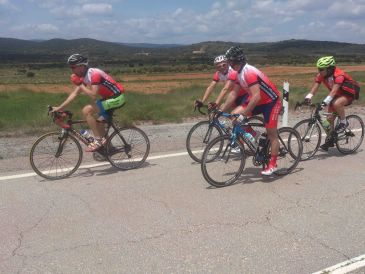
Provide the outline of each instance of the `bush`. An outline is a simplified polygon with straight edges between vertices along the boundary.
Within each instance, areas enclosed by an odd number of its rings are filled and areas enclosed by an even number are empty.
[[[27,77],[31,77],[30,78],[35,76],[35,73],[30,71],[29,70],[26,74]]]

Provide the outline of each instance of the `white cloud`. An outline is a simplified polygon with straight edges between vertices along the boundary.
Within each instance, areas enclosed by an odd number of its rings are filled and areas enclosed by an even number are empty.
[[[96,4],[84,4],[82,7],[82,11],[87,13],[90,14],[107,14],[112,12],[112,5],[104,3],[100,3]]]
[[[47,33],[54,33],[59,31],[59,28],[51,24],[27,24],[23,25],[20,25],[12,27],[12,31],[19,32],[32,33],[36,34]]]
[[[271,41],[296,38],[343,41],[341,39],[353,42],[365,43],[365,37],[361,27],[365,24],[365,0],[344,0],[340,1],[326,0],[264,0],[260,1],[248,0],[224,0],[204,1],[207,6],[202,8],[200,1],[196,6],[199,10],[194,6],[178,5],[172,9],[159,12],[158,7],[148,14],[148,9],[151,2],[146,3],[146,9],[138,17],[138,10],[130,12],[127,0],[101,0],[100,4],[94,0],[27,0],[32,6],[42,7],[35,12],[38,16],[28,23],[33,23],[34,30],[41,31],[58,32],[61,37],[75,38],[80,37],[88,37],[105,40],[121,41],[122,42],[191,43],[210,40],[217,40],[247,42]],[[42,11],[52,13],[52,18],[42,17]],[[12,28],[10,23],[3,24],[3,30]],[[11,22],[9,17],[2,17],[3,22]],[[10,0],[0,0],[0,8],[2,3],[9,3]],[[43,26],[36,20],[47,20]]]

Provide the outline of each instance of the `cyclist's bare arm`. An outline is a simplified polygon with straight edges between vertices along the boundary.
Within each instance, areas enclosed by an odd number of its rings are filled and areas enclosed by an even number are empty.
[[[230,80],[227,80],[225,83],[225,84],[220,93],[216,99],[215,103],[219,106],[228,92],[232,90],[235,86],[236,85],[234,81]]]
[[[97,98],[99,87],[99,85],[91,85],[91,88],[88,88],[88,87],[84,85],[80,85],[80,90],[86,94],[94,100],[98,99]]]
[[[56,112],[57,111],[62,110],[69,104],[81,93],[81,88],[79,88],[84,85],[81,85],[81,86],[77,86],[74,90],[66,99],[60,106],[54,107],[52,108],[52,112]]]
[[[206,101],[214,90],[217,84],[217,82],[216,81],[212,81],[208,87],[207,88],[202,99],[203,104],[205,101],[206,103]]]
[[[252,85],[254,86],[249,87],[249,92],[251,93],[251,97],[247,106],[242,114],[245,116],[249,116],[247,115],[250,114],[261,99],[260,90],[259,84]]]
[[[221,109],[223,112],[227,112],[230,108],[231,109],[234,104],[236,99],[238,96],[240,90],[240,86],[238,85],[234,85],[233,89],[230,91],[226,100]],[[231,80],[230,82],[232,82]]]
[[[340,84],[334,84],[329,94],[330,97],[331,95],[332,99],[336,94],[337,92],[340,88]]]
[[[320,83],[315,82],[312,87],[310,91],[311,94],[314,95],[315,95],[319,88],[320,84]]]

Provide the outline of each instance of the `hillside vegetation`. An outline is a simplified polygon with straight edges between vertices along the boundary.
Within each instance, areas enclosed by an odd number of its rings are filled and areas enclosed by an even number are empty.
[[[84,38],[71,40],[59,39],[54,39],[43,41],[33,41],[8,38],[0,38],[0,64],[5,65],[26,65],[30,68],[51,67],[64,67],[65,61],[69,55],[76,52],[84,54],[90,57],[93,65],[102,66],[122,66],[130,68],[143,67],[157,67],[153,70],[160,71],[203,70],[210,67],[214,56],[225,52],[231,45],[240,45],[245,49],[249,62],[255,64],[268,65],[289,64],[293,65],[300,64],[313,64],[318,57],[324,55],[335,55],[337,62],[354,63],[365,63],[365,44],[357,44],[321,41],[297,40],[291,40],[267,43],[240,43],[216,41],[205,42],[189,45],[162,45],[140,44],[127,44],[107,42]]]

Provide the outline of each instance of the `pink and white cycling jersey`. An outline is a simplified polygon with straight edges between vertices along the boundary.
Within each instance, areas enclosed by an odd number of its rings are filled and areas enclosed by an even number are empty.
[[[225,82],[232,74],[235,75],[238,73],[235,71],[230,67],[229,66],[228,72],[225,74],[221,73],[220,71],[216,71],[213,76],[213,81],[220,82]]]
[[[259,84],[260,89],[260,93],[261,99],[257,105],[267,104],[276,101],[280,96],[279,92],[275,86],[264,73],[259,70],[255,67],[247,64],[238,71],[237,78],[237,82],[245,91],[249,92],[249,87],[254,85]]]
[[[99,85],[99,95],[104,99],[119,95],[124,92],[124,89],[122,85],[118,83],[109,75],[103,71],[97,68],[88,68],[88,69],[84,78],[83,79],[83,83],[86,85]]]

